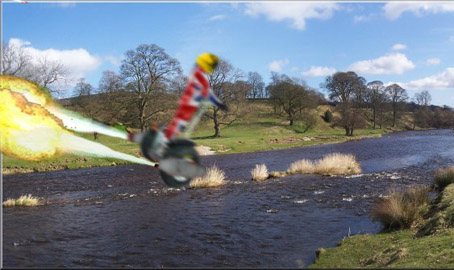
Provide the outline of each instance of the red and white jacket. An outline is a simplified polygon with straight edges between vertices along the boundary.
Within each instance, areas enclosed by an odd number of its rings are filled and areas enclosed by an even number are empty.
[[[167,127],[165,131],[165,137],[170,140],[176,137],[179,133],[184,131],[185,128],[190,121],[200,105],[202,100],[208,100],[217,106],[226,110],[226,106],[216,97],[211,88],[205,71],[200,66],[196,66],[193,71],[188,80],[188,83],[183,95],[179,102],[179,107],[171,123]]]

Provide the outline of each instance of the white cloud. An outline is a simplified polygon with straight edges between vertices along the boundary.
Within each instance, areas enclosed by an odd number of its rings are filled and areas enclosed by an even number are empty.
[[[442,3],[420,2],[399,2],[389,2],[384,5],[383,9],[385,17],[390,20],[394,20],[398,18],[405,12],[411,12],[417,16],[420,16],[428,14],[434,14],[448,12],[454,12],[454,3]]]
[[[209,18],[208,21],[212,21],[223,20],[227,18],[227,16],[222,14],[218,14],[220,15],[216,15]]]
[[[431,59],[427,59],[426,62],[428,65],[436,65],[440,64],[441,60],[438,58],[429,58]]]
[[[313,77],[328,76],[333,74],[337,71],[336,70],[335,68],[316,66],[311,66],[309,70],[307,71],[302,72],[302,75],[306,77]]]
[[[405,89],[412,90],[439,90],[454,89],[454,67],[446,68],[443,72],[421,79],[415,80],[402,84]]]
[[[351,70],[357,72],[361,74],[402,74],[406,71],[415,68],[415,66],[404,54],[398,53],[394,53],[392,54],[388,54],[384,56],[375,59],[359,61],[352,64],[349,68]]]
[[[404,50],[408,47],[407,46],[403,44],[398,43],[394,45],[393,44],[392,50],[398,51],[399,50]]]
[[[250,3],[246,4],[245,13],[248,15],[256,17],[263,14],[267,18],[272,21],[281,21],[288,20],[292,22],[292,27],[301,30],[305,29],[307,19],[327,19],[331,18],[334,12],[340,8],[338,4],[334,3],[323,3],[311,2],[307,3],[303,2],[261,2],[259,3]]]
[[[118,67],[121,65],[121,61],[125,58],[123,55],[118,57],[118,56],[109,55],[105,57],[105,60],[111,63],[113,66]]]
[[[73,79],[84,77],[88,73],[98,68],[102,62],[100,58],[91,54],[86,50],[82,48],[66,50],[60,50],[51,48],[43,50],[37,49],[31,46],[30,42],[15,38],[11,38],[9,41],[9,45],[16,46],[22,46],[25,52],[29,54],[34,61],[41,59],[46,59],[50,61],[56,61],[60,63],[65,66]]]
[[[270,71],[275,72],[280,72],[283,68],[285,65],[289,63],[289,60],[287,59],[283,59],[285,60],[276,60],[270,63],[268,67]]]

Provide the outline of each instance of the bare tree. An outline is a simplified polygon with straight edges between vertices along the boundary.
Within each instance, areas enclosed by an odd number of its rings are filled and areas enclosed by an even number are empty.
[[[405,101],[409,98],[408,97],[406,90],[401,87],[401,86],[397,84],[393,84],[386,87],[385,90],[390,96],[393,114],[393,122],[392,127],[396,127],[396,122],[398,117],[398,113],[401,111]]]
[[[98,89],[99,93],[113,93],[117,92],[124,91],[124,87],[122,79],[118,74],[110,70],[105,70],[107,71],[104,71],[102,76],[99,82]]]
[[[81,96],[90,96],[94,91],[94,87],[90,84],[86,82],[85,78],[80,78],[74,89],[75,94],[80,97]]]
[[[172,79],[169,84],[169,88],[170,92],[177,94],[179,96],[181,96],[184,92],[187,86],[188,78],[182,74],[179,74]]]
[[[263,98],[265,97],[264,88],[264,84],[262,76],[257,72],[249,72],[248,75],[247,81],[250,87],[248,94],[248,97],[254,99],[259,98]]]
[[[62,92],[57,89],[56,90],[54,86],[56,82],[64,82],[66,79],[69,73],[64,65],[57,61],[50,60],[45,56],[37,60],[37,63],[30,68],[34,69],[30,72],[30,79],[36,82],[41,86],[47,89],[51,92]]]
[[[58,61],[51,60],[46,56],[38,58],[34,58],[26,51],[24,47],[11,44],[3,44],[2,51],[2,74],[4,74],[24,78],[35,82],[39,85],[47,89],[52,93],[57,93],[61,92],[61,89],[56,89],[55,86],[57,82],[66,82],[69,73],[66,67]]]
[[[417,108],[413,118],[413,130],[415,129],[417,125],[421,127],[428,127],[430,123],[429,123],[431,119],[432,118],[431,113],[428,107],[429,107],[431,100],[431,96],[429,92],[427,91],[421,91],[423,92],[416,93],[414,97],[414,99],[419,108]]]
[[[143,44],[138,46],[135,50],[129,50],[125,53],[125,57],[120,68],[122,77],[124,78],[127,90],[133,92],[135,96],[134,102],[137,108],[139,124],[142,131],[148,126],[148,122],[154,115],[167,109],[158,101],[160,96],[165,90],[166,81],[176,75],[181,73],[180,65],[178,61],[167,54],[164,49],[154,44]]]
[[[30,65],[31,61],[31,57],[26,52],[22,46],[17,46],[10,44],[3,43],[2,48],[2,65],[1,63],[2,70],[2,74],[21,77],[29,75],[25,74],[26,68]]]
[[[352,136],[355,129],[360,128],[365,124],[364,117],[360,117],[361,106],[366,95],[366,88],[365,84],[366,82],[364,78],[359,76],[354,72],[348,71],[350,72],[337,72],[331,76],[329,76],[325,79],[325,83],[321,86],[328,90],[329,98],[334,101],[338,101],[340,104],[337,109],[343,118],[336,121],[339,125],[345,128],[347,136]]]
[[[328,90],[330,100],[337,101],[343,103],[348,103],[354,99],[356,94],[357,86],[363,78],[358,76],[355,72],[350,71],[348,72],[337,72],[331,76],[326,77],[325,83],[321,86]]]
[[[367,104],[371,106],[372,112],[372,116],[368,119],[373,122],[373,129],[375,129],[378,122],[381,129],[382,127],[385,104],[387,101],[387,96],[385,90],[384,84],[380,81],[372,81],[367,84],[367,92],[365,96],[365,100]]]
[[[317,107],[319,103],[319,99],[315,92],[310,89],[304,81],[300,81],[298,82],[289,78],[287,75],[272,75],[272,83],[267,87],[270,93],[272,99],[278,107],[279,111],[274,110],[280,115],[281,110],[283,111],[289,121],[289,125],[293,126],[295,119],[302,119],[301,115],[306,115],[305,120],[312,125],[313,119],[307,116],[309,110]]]
[[[238,118],[241,107],[239,104],[246,99],[247,89],[244,84],[235,84],[236,81],[242,77],[241,71],[234,68],[227,60],[221,59],[217,67],[212,74],[207,75],[209,82],[214,93],[222,102],[230,107],[230,111],[226,112],[221,111],[218,107],[210,107],[205,115],[213,120],[213,125],[215,132],[213,137],[220,137],[220,129],[221,125],[230,125]],[[232,105],[236,105],[234,109]]]
[[[429,106],[432,99],[430,93],[427,91],[423,91],[419,93],[417,93],[415,94],[415,98],[416,104],[417,104],[424,107]]]

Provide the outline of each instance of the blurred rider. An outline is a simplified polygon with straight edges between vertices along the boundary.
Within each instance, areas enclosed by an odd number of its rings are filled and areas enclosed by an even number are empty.
[[[228,110],[228,107],[217,98],[210,86],[207,76],[213,73],[218,64],[219,60],[216,55],[208,53],[203,53],[197,57],[195,66],[190,76],[189,75],[187,86],[182,97],[179,102],[179,107],[171,123],[167,127],[164,132],[165,136],[168,140],[174,139],[181,131],[182,133],[199,107],[202,100],[208,100],[222,110]]]

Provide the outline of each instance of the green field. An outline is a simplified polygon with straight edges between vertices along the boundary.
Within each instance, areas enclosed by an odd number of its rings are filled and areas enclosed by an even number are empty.
[[[213,138],[214,131],[212,122],[208,121],[201,122],[195,130],[191,137],[198,145],[208,146],[218,154],[240,153],[297,147],[330,143],[335,143],[370,137],[378,137],[385,133],[394,131],[390,129],[366,129],[356,130],[354,137],[346,137],[344,129],[337,127],[333,127],[319,118],[316,126],[304,133],[304,125],[297,121],[294,126],[289,126],[284,118],[278,118],[271,113],[272,109],[268,105],[261,103],[249,103],[251,113],[228,126],[221,127],[221,138]],[[7,174],[12,173],[35,172],[83,168],[121,164],[128,164],[126,161],[105,158],[83,157],[72,155],[63,155],[49,159],[37,162],[22,161],[12,157],[4,156],[3,167],[3,172]],[[102,135],[99,135],[99,142],[115,150],[140,157],[140,151],[137,145],[127,141]],[[319,106],[318,112],[321,116],[329,106]],[[93,141],[93,134],[78,134],[83,137]]]

